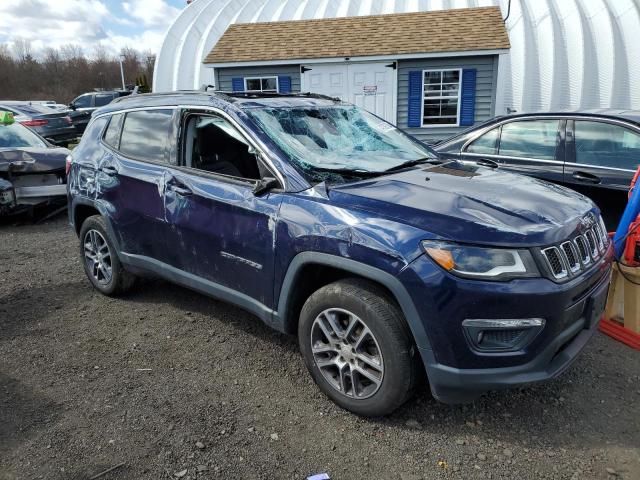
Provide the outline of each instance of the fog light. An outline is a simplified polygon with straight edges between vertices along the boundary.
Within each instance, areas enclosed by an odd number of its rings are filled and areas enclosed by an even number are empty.
[[[541,318],[531,318],[527,319],[467,319],[463,321],[463,326],[468,327],[499,328],[505,328],[509,329],[516,328],[522,328],[541,327],[545,325],[545,320]]]
[[[543,329],[545,324],[545,320],[541,318],[528,318],[524,319],[467,319],[463,321],[462,325],[467,339],[474,349],[484,352],[498,352],[515,351],[520,350],[529,344],[538,334]]]

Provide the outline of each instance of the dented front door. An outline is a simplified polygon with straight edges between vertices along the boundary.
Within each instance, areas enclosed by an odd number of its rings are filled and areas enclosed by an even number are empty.
[[[269,307],[272,302],[272,291],[276,218],[281,200],[281,194],[271,193],[260,196],[254,196],[252,183],[228,179],[202,172],[189,173],[182,169],[169,170],[165,182],[165,213],[170,232],[168,255],[173,266],[188,273],[247,295]]]

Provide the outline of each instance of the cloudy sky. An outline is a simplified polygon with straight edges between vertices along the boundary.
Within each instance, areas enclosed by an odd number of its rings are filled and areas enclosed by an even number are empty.
[[[16,38],[29,39],[35,54],[44,47],[57,47],[71,43],[81,45],[88,56],[97,44],[101,44],[109,51],[115,53],[124,46],[130,46],[140,50],[158,51],[167,28],[186,4],[186,0],[0,0],[0,43],[10,43]]]

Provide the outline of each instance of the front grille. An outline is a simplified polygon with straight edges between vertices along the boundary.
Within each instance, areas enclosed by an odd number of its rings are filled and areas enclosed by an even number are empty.
[[[566,264],[563,260],[563,256],[560,251],[557,247],[551,247],[543,250],[542,252],[547,261],[553,275],[557,279],[561,279],[567,277],[568,273],[565,267]]]
[[[527,333],[527,329],[517,329],[499,330],[485,330],[481,343],[487,343],[489,342],[493,344],[506,345],[506,346],[516,344],[520,339],[523,335]]]
[[[587,265],[592,262],[588,250],[586,238],[579,234],[573,241],[576,246],[577,246],[580,258],[583,265]]]
[[[585,236],[587,240],[589,248],[589,252],[592,259],[596,259],[599,255],[598,254],[597,244],[595,239],[595,235],[593,231],[594,230],[590,230],[586,231]]]
[[[600,258],[605,251],[609,241],[608,235],[604,229],[602,222],[596,221],[595,217],[590,217],[589,227],[582,234],[562,243],[559,247],[553,246],[542,249],[541,251],[551,274],[556,280],[562,280],[572,275],[578,274]]]
[[[578,256],[576,248],[572,242],[568,241],[561,245],[562,252],[563,252],[567,259],[567,266],[571,272],[577,272],[580,268],[580,260]]]

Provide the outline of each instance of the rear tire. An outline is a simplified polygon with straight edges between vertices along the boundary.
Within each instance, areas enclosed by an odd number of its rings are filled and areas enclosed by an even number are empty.
[[[302,308],[298,329],[299,344],[306,365],[312,377],[321,390],[339,406],[361,416],[380,416],[389,414],[409,399],[413,391],[419,370],[413,341],[400,309],[386,291],[372,282],[359,279],[344,279],[323,287],[311,295]]]
[[[118,258],[116,250],[107,229],[104,218],[95,214],[84,221],[80,230],[80,253],[85,273],[95,289],[108,296],[116,296],[129,291],[135,282],[135,276],[124,269]]]

